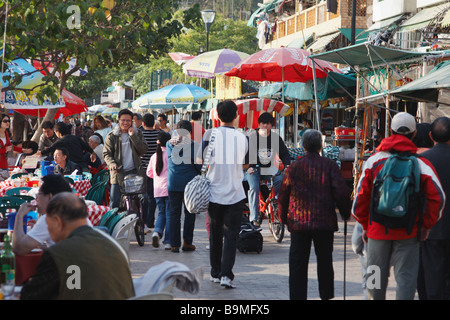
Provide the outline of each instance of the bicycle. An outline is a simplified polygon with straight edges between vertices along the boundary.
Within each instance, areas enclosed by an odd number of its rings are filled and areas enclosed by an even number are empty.
[[[259,217],[259,223],[261,224],[264,219],[268,220],[269,230],[271,231],[272,235],[277,242],[283,241],[285,229],[284,224],[280,220],[278,209],[278,200],[275,194],[275,189],[273,186],[273,176],[269,179],[271,180],[262,178],[260,181],[259,207],[261,213]],[[267,189],[266,196],[263,195],[264,190],[265,186]]]
[[[136,223],[134,228],[136,239],[140,247],[145,245],[145,228],[143,208],[143,203],[144,199],[143,194],[145,191],[145,179],[139,175],[133,174],[131,175],[127,175],[124,179],[124,185],[121,189],[121,207],[126,208],[127,215],[133,214],[137,215]]]
[[[277,242],[281,242],[284,238],[285,228],[284,224],[280,220],[278,209],[278,200],[275,194],[275,189],[273,185],[273,176],[271,176],[270,179],[261,178],[260,181],[259,204],[259,208],[260,214],[258,218],[258,223],[261,224],[263,220],[268,220],[269,228],[273,237]]]

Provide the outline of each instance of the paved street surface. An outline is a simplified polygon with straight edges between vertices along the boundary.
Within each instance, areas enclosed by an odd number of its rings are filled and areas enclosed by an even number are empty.
[[[203,267],[204,275],[199,293],[194,295],[189,293],[183,292],[175,287],[173,291],[174,299],[187,300],[289,300],[288,269],[288,257],[290,242],[290,233],[286,231],[285,237],[281,243],[277,243],[270,234],[267,221],[262,224],[264,240],[263,250],[260,254],[254,253],[248,253],[244,254],[237,251],[236,261],[234,269],[235,278],[234,283],[238,288],[232,289],[226,289],[218,284],[209,281],[209,251],[206,247],[208,243],[208,236],[205,227],[205,214],[197,215],[194,243],[197,248],[192,252],[173,253],[164,249],[162,245],[158,248],[154,248],[151,243],[151,234],[147,235],[144,247],[139,247],[133,234],[130,246],[130,261],[133,278],[142,277],[150,267],[166,261],[173,261],[180,262],[191,268]],[[347,255],[346,270],[346,300],[363,300],[364,296],[361,286],[361,268],[358,256],[351,250],[351,238],[354,222],[348,222],[348,230],[346,251]],[[344,282],[344,241],[343,222],[339,222],[340,231],[335,234],[335,240],[333,257],[334,261],[335,281],[335,300],[343,300]],[[315,254],[312,249],[309,267],[309,277],[308,300],[320,300],[318,289]],[[392,278],[389,285],[387,299],[395,299],[395,291]]]

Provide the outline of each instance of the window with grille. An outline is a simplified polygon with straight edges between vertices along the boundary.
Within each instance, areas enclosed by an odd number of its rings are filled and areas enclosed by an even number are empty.
[[[367,0],[356,0],[356,16],[366,16],[367,6]],[[352,6],[353,0],[348,0],[348,16],[352,16]]]

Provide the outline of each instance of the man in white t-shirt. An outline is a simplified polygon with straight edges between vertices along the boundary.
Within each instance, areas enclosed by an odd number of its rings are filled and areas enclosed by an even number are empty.
[[[210,243],[211,281],[218,283],[227,288],[234,288],[235,286],[232,282],[234,276],[232,269],[234,265],[236,252],[236,243],[242,221],[243,201],[246,197],[243,185],[244,171],[249,165],[245,163],[248,150],[248,141],[246,136],[234,128],[233,123],[237,116],[237,108],[235,103],[229,99],[218,104],[217,111],[221,124],[219,128],[208,130],[203,137],[202,146],[203,155],[206,155],[207,150],[212,131],[215,130],[215,138],[214,145],[211,155],[207,176],[211,182],[210,187],[211,196],[208,212],[210,231]]]
[[[36,204],[28,203],[22,204],[17,213],[14,226],[13,249],[16,254],[21,255],[25,255],[37,247],[46,243],[49,246],[55,243],[51,239],[49,234],[45,217],[47,204],[54,195],[61,192],[72,192],[72,189],[62,175],[47,175],[42,178],[42,184],[36,197]],[[37,211],[39,213],[39,217],[36,223],[30,231],[26,234],[24,233],[23,226],[23,217],[31,211]]]

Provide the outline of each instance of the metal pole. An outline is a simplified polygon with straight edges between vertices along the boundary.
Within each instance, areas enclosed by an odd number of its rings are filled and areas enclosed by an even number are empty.
[[[318,97],[317,88],[317,81],[316,74],[315,63],[312,64],[313,68],[313,75],[314,87],[314,91],[316,108],[317,126],[318,124],[317,130],[320,131],[321,131],[320,120],[320,113]]]
[[[352,0],[352,9],[351,26],[351,45],[354,45],[355,43],[355,37],[356,13],[356,0]]]

